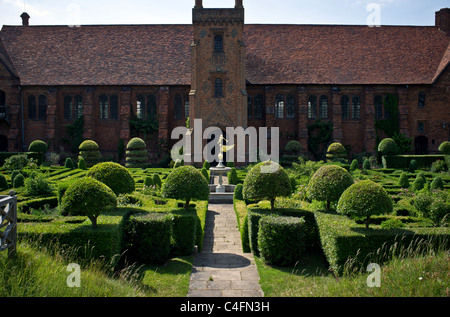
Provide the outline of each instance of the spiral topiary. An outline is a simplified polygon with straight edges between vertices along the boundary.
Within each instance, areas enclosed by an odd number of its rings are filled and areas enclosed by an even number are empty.
[[[186,165],[188,166],[181,166],[173,170],[169,175],[162,186],[161,193],[164,198],[170,198],[184,200],[185,204],[184,208],[189,209],[189,204],[192,199],[208,200],[209,196],[209,188],[208,183],[204,176],[195,167]]]
[[[139,168],[146,167],[148,163],[148,153],[146,144],[144,140],[140,138],[136,137],[130,140],[127,145],[126,150],[126,162],[125,166],[131,168]]]
[[[309,198],[321,201],[327,201],[327,210],[330,210],[330,201],[338,201],[341,195],[347,188],[353,184],[353,178],[347,170],[337,165],[324,165],[316,171],[309,181],[307,191]]]
[[[383,187],[376,183],[370,180],[364,180],[353,184],[343,192],[338,202],[337,211],[338,213],[360,217],[365,217],[366,221],[366,228],[369,228],[370,216],[380,214],[387,214],[392,212],[393,208],[392,202],[389,196]]]
[[[243,186],[243,195],[244,199],[250,199],[261,200],[266,199],[270,201],[272,211],[274,208],[274,204],[277,197],[286,197],[291,195],[291,186],[289,178],[285,170],[278,163],[270,161],[267,161],[256,164],[246,175]]]
[[[135,182],[129,171],[124,167],[118,163],[110,162],[103,162],[105,163],[100,163],[94,166],[88,171],[87,176],[91,177],[105,184],[112,189],[113,192],[117,195],[131,193],[135,190]]]
[[[102,157],[99,148],[98,144],[94,141],[90,140],[85,140],[87,141],[82,142],[79,147],[79,159],[82,158],[84,159],[87,167],[91,167],[96,164],[99,163]]]

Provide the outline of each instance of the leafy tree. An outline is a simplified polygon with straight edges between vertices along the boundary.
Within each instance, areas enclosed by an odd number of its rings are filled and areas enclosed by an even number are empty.
[[[121,165],[117,163],[111,162],[103,162],[105,163],[100,163],[94,166],[88,171],[87,176],[91,177],[105,184],[113,190],[116,195],[131,193],[135,190],[135,183],[134,179],[126,168]]]
[[[266,199],[270,201],[272,211],[274,208],[274,204],[277,197],[290,196],[291,194],[291,186],[289,178],[285,170],[278,163],[270,161],[267,161],[256,164],[246,175],[243,186],[243,195],[244,199],[260,199],[258,200]]]

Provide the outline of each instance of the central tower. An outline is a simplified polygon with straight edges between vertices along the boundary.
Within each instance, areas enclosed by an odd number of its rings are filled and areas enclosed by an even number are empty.
[[[242,0],[236,0],[234,8],[219,9],[203,8],[203,0],[196,0],[193,10],[193,22],[194,36],[192,44],[192,61],[190,103],[190,123],[197,119],[202,119],[202,125],[203,129],[214,126],[223,130],[227,127],[247,126],[247,108],[246,77],[246,51],[243,39],[244,25],[244,11]]]

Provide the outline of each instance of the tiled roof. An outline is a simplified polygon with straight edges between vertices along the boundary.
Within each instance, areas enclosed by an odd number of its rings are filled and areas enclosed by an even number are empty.
[[[0,37],[0,64],[3,64],[6,68],[13,76],[17,77],[17,73],[9,55],[6,50]]]
[[[449,57],[450,38],[433,26],[385,26],[379,27],[336,25],[245,25],[245,41],[247,48],[247,80],[252,84],[411,84],[433,83],[439,69],[446,68],[445,56]],[[0,36],[20,78],[22,85],[191,85],[191,59],[190,46],[193,35],[193,25],[96,25],[79,27],[57,26],[3,26]]]

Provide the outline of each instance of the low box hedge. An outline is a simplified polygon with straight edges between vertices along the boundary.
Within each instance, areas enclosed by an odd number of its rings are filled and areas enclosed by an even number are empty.
[[[21,212],[25,213],[29,213],[31,209],[43,209],[47,204],[50,208],[54,208],[58,206],[58,199],[55,195],[50,197],[45,197],[33,199],[26,200],[19,202],[18,201],[17,208],[19,212]]]
[[[195,210],[191,209],[188,210],[182,209],[178,210],[175,210],[170,213],[173,215],[173,233],[172,242],[171,255],[178,256],[191,255],[196,244],[197,240],[197,232],[202,230],[199,218]]]
[[[124,246],[127,251],[128,256],[134,260],[150,264],[163,264],[168,258],[170,251],[170,245],[172,236],[173,224],[173,216],[169,213],[141,213],[131,215],[125,225],[124,238]]]
[[[389,248],[395,245],[398,251],[407,247],[412,243],[418,243],[423,240],[433,243],[433,247],[448,248],[449,246],[450,229],[445,227],[433,228],[380,229],[374,228],[365,229],[364,226],[356,224],[353,220],[345,216],[320,212],[314,212],[320,235],[320,239],[323,251],[332,270],[338,275],[342,274],[348,260],[351,259],[352,265],[358,268],[363,267],[371,261],[381,261],[386,260],[385,256],[390,254]]]
[[[122,251],[123,235],[123,225],[124,219],[128,211],[127,209],[120,209],[110,213],[100,215],[98,218],[98,228],[94,229],[90,221],[85,217],[86,220],[82,222],[78,221],[70,222],[65,221],[65,217],[56,218],[52,221],[44,220],[47,222],[19,222],[18,227],[18,235],[19,239],[38,241],[45,245],[51,245],[57,243],[62,251],[76,249],[76,256],[82,259],[99,258],[104,257],[112,266],[116,265]]]
[[[434,162],[438,160],[445,160],[444,155],[387,155],[382,157],[383,168],[398,168],[405,169],[409,168],[409,164],[412,159],[416,160],[418,168],[429,168],[432,164]]]
[[[306,235],[305,230],[306,225],[303,217],[294,217],[269,215],[271,216],[262,217],[259,222],[258,241],[258,246],[261,257],[266,263],[271,265],[288,266],[293,265],[300,259],[305,248],[305,239]]]

